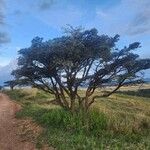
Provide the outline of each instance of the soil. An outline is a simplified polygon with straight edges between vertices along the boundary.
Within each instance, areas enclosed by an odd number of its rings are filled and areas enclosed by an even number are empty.
[[[35,144],[29,141],[21,139],[20,135],[18,133],[17,135],[18,127],[18,119],[15,118],[15,113],[21,109],[21,106],[14,102],[10,100],[8,96],[5,95],[0,93],[0,150],[36,150]]]

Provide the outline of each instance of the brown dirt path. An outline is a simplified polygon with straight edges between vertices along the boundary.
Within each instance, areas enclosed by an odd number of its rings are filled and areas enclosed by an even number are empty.
[[[17,119],[15,117],[15,113],[22,108],[17,104],[14,102],[9,100],[8,96],[5,95],[0,93],[0,150],[36,150],[35,146],[34,144],[29,142],[25,142],[21,141],[21,140],[20,136],[16,134],[17,126]]]

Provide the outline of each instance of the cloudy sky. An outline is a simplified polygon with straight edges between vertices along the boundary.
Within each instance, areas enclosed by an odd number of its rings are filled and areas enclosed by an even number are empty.
[[[87,29],[95,27],[98,29],[100,34],[107,34],[111,36],[117,34],[121,35],[120,41],[117,46],[122,47],[136,41],[141,42],[142,47],[136,51],[142,58],[149,57],[150,59],[150,51],[149,47],[150,43],[150,0],[0,0],[0,65],[4,72],[6,67],[16,65],[15,60],[17,57],[17,51],[21,48],[29,46],[31,41],[35,36],[39,36],[44,37],[45,40],[51,38],[56,37],[62,34],[62,28],[69,24],[73,26],[81,26]],[[150,72],[146,72],[146,76],[148,76]]]

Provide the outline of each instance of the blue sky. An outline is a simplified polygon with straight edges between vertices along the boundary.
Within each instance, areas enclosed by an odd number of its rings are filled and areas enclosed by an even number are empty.
[[[17,51],[21,48],[26,47],[30,45],[30,41],[36,36],[41,36],[46,40],[63,34],[62,28],[69,24],[73,26],[81,26],[87,29],[95,27],[98,29],[100,34],[107,34],[111,36],[117,34],[121,35],[120,41],[117,46],[122,47],[136,41],[142,42],[141,43],[142,48],[136,51],[141,57],[146,58],[144,57],[150,58],[150,52],[149,48],[150,42],[150,0],[0,0],[0,34],[3,37],[0,37],[0,66],[7,66],[17,58]],[[150,71],[146,72],[146,76],[150,77]]]

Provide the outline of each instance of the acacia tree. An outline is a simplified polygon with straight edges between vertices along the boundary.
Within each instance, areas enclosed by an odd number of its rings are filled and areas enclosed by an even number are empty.
[[[18,84],[16,80],[10,80],[5,82],[4,81],[4,86],[10,87],[10,88],[12,91],[17,84]]]
[[[150,59],[140,59],[138,55],[133,53],[133,49],[134,50],[140,47],[140,43],[138,42],[133,43],[126,47],[119,49],[116,47],[116,43],[119,39],[119,35],[112,37],[105,35],[99,35],[97,30],[94,28],[90,30],[83,30],[78,28],[74,28],[70,27],[66,32],[64,36],[52,39],[48,41],[43,41],[43,38],[37,37],[33,39],[30,47],[22,49],[18,52],[20,56],[18,60],[18,68],[11,73],[18,79],[24,79],[33,86],[43,90],[55,96],[56,100],[60,106],[64,108],[73,112],[76,110],[82,110],[87,111],[96,98],[109,96],[118,90],[123,85],[128,82],[135,82],[141,80],[140,76],[137,73],[143,70],[150,68]],[[111,91],[103,93],[98,93],[94,94],[97,88],[101,88],[105,85],[110,85],[115,82],[116,87]],[[85,91],[84,95],[80,95],[78,89],[84,85]]]
[[[0,85],[0,92],[3,88],[4,87]]]
[[[29,81],[28,83],[29,80],[25,78],[21,78],[23,79],[17,79],[11,80],[4,82],[4,86],[6,87],[10,87],[11,91],[12,89],[13,91],[16,86],[20,87],[24,86],[22,87],[31,85]]]

